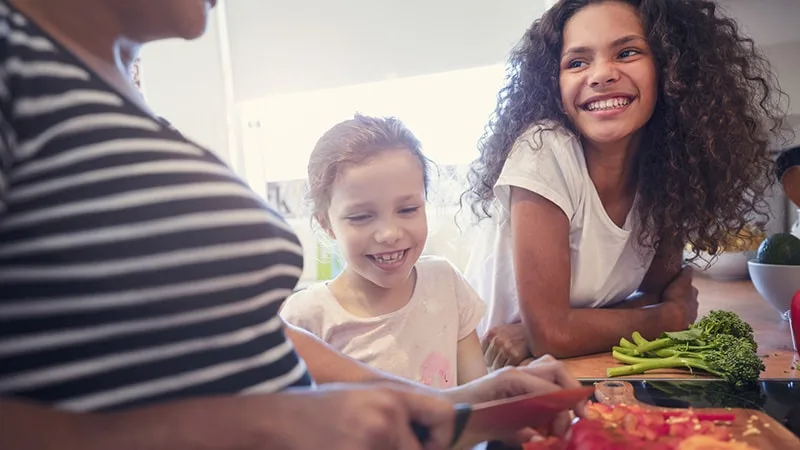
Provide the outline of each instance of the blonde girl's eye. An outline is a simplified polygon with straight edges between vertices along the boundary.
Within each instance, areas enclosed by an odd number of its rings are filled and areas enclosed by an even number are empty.
[[[418,211],[421,208],[418,206],[412,206],[414,207],[409,207],[401,209],[399,212],[402,214],[407,215],[412,214]]]
[[[345,220],[352,223],[361,223],[367,221],[370,217],[369,215],[363,214],[359,214],[357,215],[353,215],[345,217]]]

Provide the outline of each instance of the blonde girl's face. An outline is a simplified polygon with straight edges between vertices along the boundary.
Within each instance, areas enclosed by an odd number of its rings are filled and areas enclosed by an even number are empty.
[[[338,174],[332,187],[330,205],[328,211],[328,233],[337,241],[347,263],[347,268],[374,285],[388,289],[399,286],[409,279],[414,265],[421,254],[427,238],[427,221],[425,207],[425,192],[423,168],[418,158],[409,149],[400,148],[383,151],[362,163],[347,166]]]

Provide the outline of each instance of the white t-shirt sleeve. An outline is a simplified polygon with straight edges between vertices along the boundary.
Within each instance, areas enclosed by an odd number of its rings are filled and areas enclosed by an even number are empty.
[[[475,330],[486,311],[485,304],[457,268],[451,265],[453,275],[454,287],[459,318],[458,341],[462,340]]]
[[[495,194],[506,215],[510,213],[510,194],[512,186],[522,188],[539,195],[555,204],[571,219],[577,207],[577,194],[582,177],[580,171],[581,165],[576,159],[583,156],[577,154],[579,144],[574,136],[562,129],[551,130],[541,125],[535,125],[520,136],[514,144],[505,163],[494,189]]]
[[[297,292],[286,299],[279,313],[282,319],[289,324],[302,329],[322,339],[322,332],[324,316],[324,308],[320,303],[320,290],[316,289],[312,288]]]

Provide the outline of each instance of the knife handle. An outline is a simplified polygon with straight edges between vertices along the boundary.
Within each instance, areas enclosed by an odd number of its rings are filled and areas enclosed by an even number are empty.
[[[454,406],[455,415],[454,424],[454,431],[453,438],[451,442],[451,447],[456,443],[461,436],[466,426],[468,420],[471,413],[472,409],[470,404],[461,403]],[[410,425],[412,430],[420,443],[425,444],[430,438],[430,429],[426,426],[413,421]]]

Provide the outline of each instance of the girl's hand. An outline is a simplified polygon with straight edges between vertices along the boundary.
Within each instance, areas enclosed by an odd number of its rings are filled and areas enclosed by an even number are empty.
[[[484,361],[488,367],[494,370],[510,365],[516,366],[531,356],[527,341],[527,331],[524,324],[518,322],[505,325],[500,325],[490,330],[482,340],[481,344],[484,355]]]
[[[693,277],[693,269],[687,265],[681,271],[675,279],[667,286],[662,295],[663,301],[663,305],[668,308],[670,316],[667,320],[670,331],[676,331],[685,329],[696,320],[698,313],[698,289],[692,285]]]
[[[564,365],[551,356],[546,355],[522,367],[508,367],[495,371],[488,375],[465,385],[444,392],[454,402],[478,403],[528,394],[545,394],[563,389],[569,389],[581,387],[581,383],[571,375]],[[539,435],[563,435],[568,428],[570,420],[569,412],[565,412],[556,417],[550,426],[540,432],[529,429],[522,429],[512,435],[487,437],[493,440],[497,440],[510,444],[518,444],[529,440],[533,437]],[[586,401],[576,404],[574,410],[577,415],[582,416]],[[461,442],[471,443],[476,441],[466,433]],[[487,439],[486,435],[480,438]]]

